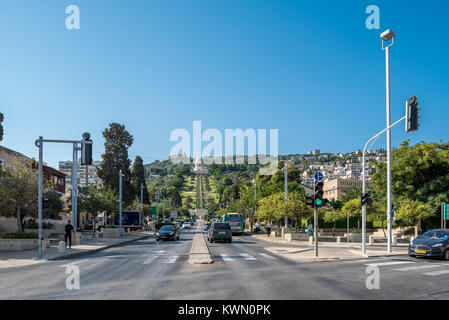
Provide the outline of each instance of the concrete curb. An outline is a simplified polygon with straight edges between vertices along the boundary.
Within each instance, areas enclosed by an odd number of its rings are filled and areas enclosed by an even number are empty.
[[[49,261],[53,261],[76,257],[88,254],[90,254],[102,251],[111,248],[115,247],[128,243],[144,239],[152,236],[150,235],[141,235],[143,236],[139,237],[125,241],[112,244],[104,246],[99,248],[86,250],[84,251],[65,254],[57,257],[46,259]]]
[[[200,226],[198,225],[194,238],[192,242],[192,246],[189,255],[188,264],[210,264],[214,262],[210,254],[209,247],[208,249],[207,243],[200,229]]]

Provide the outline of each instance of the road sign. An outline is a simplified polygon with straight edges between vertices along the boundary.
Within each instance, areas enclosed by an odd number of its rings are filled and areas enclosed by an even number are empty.
[[[316,174],[315,172],[315,179],[316,181],[320,181],[323,180],[323,176],[321,172],[317,172]]]
[[[170,217],[173,218],[177,218],[178,216],[178,212],[176,211],[171,211],[170,213]]]

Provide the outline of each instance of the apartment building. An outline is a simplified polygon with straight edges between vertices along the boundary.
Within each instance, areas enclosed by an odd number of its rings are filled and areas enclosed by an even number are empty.
[[[95,161],[90,165],[81,165],[79,160],[77,166],[77,176],[78,186],[85,187],[89,185],[93,185],[100,186],[101,184],[101,180],[98,176],[97,172],[99,167],[101,163],[100,161]],[[66,183],[72,186],[72,177],[73,161],[59,161],[59,170],[65,174],[66,174]]]

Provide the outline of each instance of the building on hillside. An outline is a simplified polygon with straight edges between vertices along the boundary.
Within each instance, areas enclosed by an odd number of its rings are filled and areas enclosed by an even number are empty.
[[[90,165],[81,165],[79,160],[77,166],[77,178],[78,186],[83,187],[90,185],[101,186],[101,180],[98,176],[97,172],[99,167],[101,163],[100,161],[95,161]],[[59,161],[59,170],[66,175],[66,182],[68,185],[72,185],[72,179],[73,161]],[[87,175],[85,174],[87,170]]]
[[[43,171],[44,183],[50,181],[54,191],[57,191],[63,194],[65,193],[66,177],[64,173],[46,165],[47,164],[43,163]],[[15,160],[21,159],[29,161],[33,161],[31,165],[35,168],[38,168],[38,164],[35,160],[28,157],[16,151],[0,146],[0,170],[5,167],[13,164]]]
[[[324,193],[324,197],[330,200],[337,200],[346,192],[344,191],[350,190],[356,188],[362,188],[362,180],[354,179],[349,179],[337,178],[325,181],[323,189]],[[368,188],[372,184],[370,180],[366,181]]]

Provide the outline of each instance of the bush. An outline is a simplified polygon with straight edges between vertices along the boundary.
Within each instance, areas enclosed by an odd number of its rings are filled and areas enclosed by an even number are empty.
[[[34,219],[29,219],[26,224],[26,228],[29,229],[38,229],[38,224],[36,220]],[[54,226],[53,225],[52,223],[43,222],[42,224],[42,228],[45,229],[50,229]]]
[[[5,239],[38,239],[38,233],[36,232],[32,232],[28,233],[24,232],[16,232],[14,233],[6,233],[0,236],[0,238]]]

